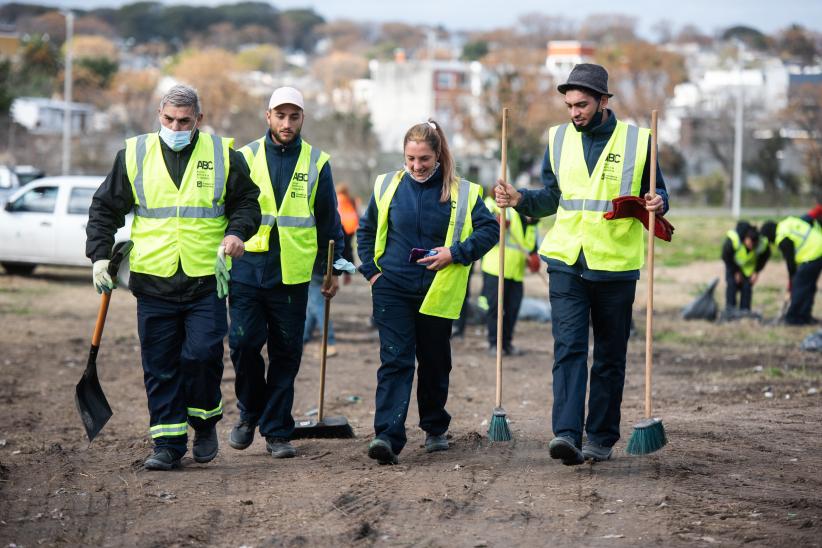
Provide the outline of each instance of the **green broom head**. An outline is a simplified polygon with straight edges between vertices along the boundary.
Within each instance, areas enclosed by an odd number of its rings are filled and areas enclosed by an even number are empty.
[[[627,444],[626,453],[634,455],[645,455],[657,451],[666,445],[668,441],[666,435],[664,427],[660,418],[649,418],[641,421],[635,425],[631,436]]]
[[[513,438],[506,419],[506,414],[503,408],[498,407],[494,409],[488,430],[488,436],[490,441],[509,441]]]

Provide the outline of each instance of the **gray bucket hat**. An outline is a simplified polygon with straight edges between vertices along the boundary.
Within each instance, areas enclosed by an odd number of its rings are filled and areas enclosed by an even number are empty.
[[[565,94],[570,88],[586,88],[609,97],[614,95],[609,93],[607,85],[608,81],[608,74],[605,68],[599,65],[587,63],[582,63],[574,66],[568,78],[567,82],[556,87],[560,93]]]

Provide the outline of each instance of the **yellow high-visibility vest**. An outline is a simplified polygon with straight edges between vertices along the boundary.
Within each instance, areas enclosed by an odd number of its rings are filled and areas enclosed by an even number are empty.
[[[278,211],[267,162],[265,148],[265,136],[239,149],[250,168],[250,177],[260,189],[259,200],[261,211],[261,222],[259,230],[245,245],[246,252],[268,252],[270,235],[273,225],[277,224],[281,254],[280,260],[283,284],[291,285],[309,282],[318,249],[314,208],[319,174],[331,156],[312,146],[306,141],[302,141],[300,154],[289,184]]]
[[[131,238],[134,244],[129,258],[131,271],[162,277],[171,277],[181,264],[186,275],[196,277],[214,274],[218,246],[222,242],[227,224],[225,213],[225,196],[229,167],[229,150],[234,140],[200,132],[178,189],[171,178],[164,161],[158,132],[126,139],[125,163],[134,198],[134,216],[131,229]]]
[[[730,230],[726,235],[731,242],[734,253],[734,260],[744,276],[749,277],[755,270],[757,258],[763,254],[769,245],[767,238],[761,236],[755,248],[749,251],[741,240],[736,230]]]
[[[432,284],[428,290],[419,311],[424,314],[446,318],[455,319],[459,317],[467,287],[470,265],[464,265],[453,262],[449,265],[436,273]],[[451,188],[451,212],[444,247],[450,247],[456,241],[462,242],[468,238],[473,231],[471,212],[478,199],[481,199],[481,188],[476,184],[463,179],[453,181]],[[388,231],[388,215],[392,199],[406,171],[402,170],[383,174],[377,177],[374,188],[374,196],[378,211],[377,231],[375,239],[374,262],[380,270],[379,259],[384,254]]]
[[[534,248],[536,241],[536,229],[535,225],[524,226],[519,214],[511,208],[506,208],[506,218],[509,222],[505,236],[504,278],[516,281],[523,281],[528,256]],[[482,271],[493,276],[499,276],[499,245],[498,243],[482,258],[481,265]],[[498,216],[500,211],[494,199],[490,196],[485,199],[486,206],[493,215]]]
[[[650,130],[617,121],[616,127],[598,160],[594,171],[589,175],[583,151],[582,135],[568,124],[553,127],[548,131],[551,150],[550,162],[561,191],[555,224],[543,240],[539,251],[542,256],[559,260],[569,265],[577,263],[580,251],[584,250],[586,261],[591,270],[624,271],[640,269],[644,262],[643,224],[635,218],[607,220],[602,216],[613,208],[612,200],[618,196],[638,195],[647,154]]]
[[[784,219],[777,224],[776,244],[777,246],[786,238],[790,239],[794,244],[795,256],[795,262],[799,264],[810,262],[822,257],[822,228],[817,222],[809,223],[798,217],[791,216]]]

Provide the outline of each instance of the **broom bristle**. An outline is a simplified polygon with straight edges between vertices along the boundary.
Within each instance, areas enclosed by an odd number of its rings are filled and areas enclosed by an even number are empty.
[[[626,453],[634,455],[645,455],[657,451],[666,445],[668,441],[661,418],[650,418],[639,422],[635,426],[626,448]]]
[[[501,408],[495,408],[488,429],[488,436],[490,441],[509,441],[513,438],[507,422],[505,411]]]
[[[327,417],[321,422],[311,419],[298,421],[292,434],[290,439],[328,438],[341,439],[355,438],[355,435],[352,428],[344,417]]]

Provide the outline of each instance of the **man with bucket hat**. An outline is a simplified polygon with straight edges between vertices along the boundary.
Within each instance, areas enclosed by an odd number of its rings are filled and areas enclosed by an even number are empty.
[[[585,63],[576,65],[565,82],[556,88],[563,96],[571,121],[551,128],[542,168],[542,190],[517,189],[500,181],[495,190],[497,205],[514,207],[518,212],[534,218],[556,214],[555,224],[543,240],[538,253],[548,266],[554,343],[552,427],[555,436],[549,444],[550,456],[566,465],[582,464],[585,460],[603,461],[611,458],[613,445],[619,440],[620,413],[635,287],[644,261],[643,225],[637,217],[607,219],[604,214],[614,211],[613,199],[644,196],[644,210],[665,214],[669,201],[661,173],[657,167],[656,196],[649,195],[651,145],[650,130],[621,122],[607,105],[613,94],[608,91],[608,73],[603,66]],[[587,418],[584,407],[588,377],[587,357],[589,325],[594,331],[594,345]],[[588,437],[583,445],[583,432]]]

